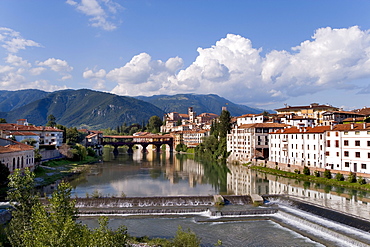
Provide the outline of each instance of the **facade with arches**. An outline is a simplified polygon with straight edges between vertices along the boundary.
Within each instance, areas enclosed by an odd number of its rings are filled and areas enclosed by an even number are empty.
[[[32,171],[33,171],[35,167],[34,156],[34,150],[33,146],[31,146],[18,142],[8,139],[0,138],[0,162],[9,168],[8,169],[12,173],[16,169],[20,169],[22,170],[27,167]]]

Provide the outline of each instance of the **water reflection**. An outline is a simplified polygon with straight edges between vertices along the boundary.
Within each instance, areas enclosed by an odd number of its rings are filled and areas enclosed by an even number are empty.
[[[108,150],[104,152],[103,163],[92,165],[90,169],[86,174],[82,174],[80,178],[71,182],[74,189],[72,193],[80,197],[84,197],[97,192],[101,195],[105,196],[109,195],[114,196],[119,196],[124,194],[127,196],[157,196],[190,195],[210,195],[219,193],[219,185],[210,183],[203,164],[194,160],[192,155],[175,154],[168,152],[159,153],[153,152],[143,153],[138,150],[131,155],[123,153],[116,157]]]
[[[254,193],[261,194],[280,194],[292,196],[303,200],[309,202],[330,208],[342,212],[347,213],[368,219],[370,219],[370,202],[369,193],[363,191],[359,191],[337,187],[318,184],[286,178],[254,171],[240,165],[230,165],[229,168],[231,173],[228,176],[228,192],[238,195],[246,195]]]

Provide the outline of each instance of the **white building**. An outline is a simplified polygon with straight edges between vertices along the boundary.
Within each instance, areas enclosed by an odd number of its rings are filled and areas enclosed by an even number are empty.
[[[269,161],[280,163],[295,165],[305,167],[303,166],[308,166],[320,168],[325,168],[325,131],[331,128],[328,126],[319,126],[317,127],[309,127],[303,128],[289,127],[269,134],[270,136],[269,151],[270,149]]]
[[[364,123],[359,124],[341,124],[334,126],[326,132],[326,168],[344,171],[362,173],[370,173],[370,124]]]
[[[27,167],[32,171],[35,167],[34,160],[34,147],[18,142],[10,140],[11,139],[0,138],[0,159],[1,163],[8,167],[8,168],[11,173],[16,169],[23,169]]]
[[[185,131],[182,133],[183,143],[188,147],[194,147],[202,143],[204,138],[209,136],[210,135],[210,131],[208,130],[195,130],[191,131]]]
[[[229,160],[246,161],[246,162],[251,161],[258,158],[267,159],[269,152],[269,133],[275,130],[284,128],[287,125],[276,123],[255,123],[253,124],[244,124],[239,126],[235,126],[227,136],[227,151],[231,152]]]
[[[246,124],[261,123],[265,122],[264,121],[264,115],[262,114],[247,114],[240,116],[236,118],[237,120],[237,124],[238,126]]]

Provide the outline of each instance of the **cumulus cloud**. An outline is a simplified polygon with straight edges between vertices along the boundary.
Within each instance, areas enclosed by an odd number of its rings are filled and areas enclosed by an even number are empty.
[[[1,27],[0,28],[0,43],[2,43],[2,47],[6,49],[9,53],[16,53],[20,50],[23,50],[27,48],[25,47],[40,47],[42,46],[38,43],[32,40],[28,40],[23,38],[20,34],[20,33],[13,30],[9,28]]]
[[[48,67],[52,70],[58,72],[69,72],[73,70],[73,67],[69,66],[67,62],[64,60],[52,58],[50,58],[42,62],[37,62],[37,65],[40,66],[44,66]]]
[[[152,60],[151,56],[145,53],[134,56],[125,66],[109,71],[106,76],[107,79],[119,83],[112,91],[113,93],[125,95],[145,95],[150,94],[153,92],[173,93],[177,89],[174,76],[177,70],[181,68],[183,64],[183,60],[179,57],[171,58],[164,62],[160,60]]]
[[[20,57],[12,54],[8,54],[8,55],[5,59],[6,63],[8,63],[14,66],[21,67],[31,67],[31,64],[27,62],[27,61]]]
[[[180,57],[171,58],[164,62],[160,60],[153,60],[149,54],[143,53],[135,56],[122,67],[102,72],[85,71],[84,78],[107,79],[118,84],[111,92],[123,95],[142,95],[188,93],[215,93],[239,103],[252,103],[256,104],[280,102],[289,98],[318,92],[329,89],[356,89],[360,90],[362,86],[355,83],[357,79],[370,77],[370,38],[369,31],[363,31],[357,25],[349,28],[333,29],[329,27],[317,29],[311,38],[294,47],[290,51],[280,50],[273,50],[261,56],[262,48],[254,48],[250,40],[239,35],[229,34],[208,48],[197,48],[199,55],[190,66],[183,68],[183,61]],[[365,88],[360,93],[369,93],[369,89]]]
[[[118,11],[122,9],[121,5],[112,0],[82,0],[79,2],[72,0],[67,0],[66,3],[70,5],[75,7],[78,11],[90,17],[89,21],[91,24],[91,26],[101,28],[104,30],[109,31],[113,30],[117,28],[116,20],[115,19],[115,15]]]

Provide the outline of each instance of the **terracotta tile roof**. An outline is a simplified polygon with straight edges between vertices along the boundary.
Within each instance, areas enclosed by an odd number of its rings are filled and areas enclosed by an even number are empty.
[[[274,123],[253,123],[251,124],[244,124],[239,126],[238,128],[283,128],[288,126],[290,126],[286,124]]]
[[[370,123],[355,123],[353,124],[340,124],[333,126],[333,130],[336,131],[348,131],[365,130],[370,130]]]
[[[331,126],[319,126],[315,127],[308,127],[302,128],[292,127],[278,130],[278,131],[270,133],[271,134],[296,134],[301,133],[299,134],[306,133],[322,133],[326,131],[330,130]]]
[[[364,119],[364,117],[357,117],[353,118],[347,118],[342,121],[344,122],[354,122],[363,121]]]
[[[30,150],[34,150],[34,147],[29,145],[24,144],[20,142],[15,141],[3,138],[0,138],[0,139],[5,140],[5,141],[11,143],[4,146],[0,146],[0,153],[7,153],[23,151]]]
[[[39,135],[33,132],[21,132],[17,131],[15,132],[10,132],[11,135],[16,136],[37,136]]]
[[[292,110],[309,109],[334,109],[338,109],[338,108],[328,105],[310,104],[312,105],[304,106],[288,106],[283,108],[275,109],[277,111],[287,111]]]
[[[15,131],[43,131],[60,132],[64,132],[61,130],[53,127],[45,126],[35,126],[31,125],[27,126],[23,125],[4,123],[6,124],[0,124],[0,130]]]
[[[246,114],[236,117],[237,118],[253,117],[261,115],[262,114]]]

